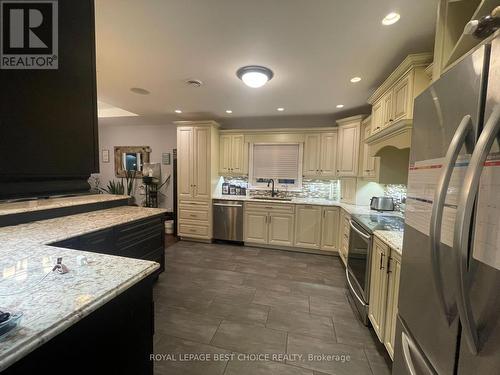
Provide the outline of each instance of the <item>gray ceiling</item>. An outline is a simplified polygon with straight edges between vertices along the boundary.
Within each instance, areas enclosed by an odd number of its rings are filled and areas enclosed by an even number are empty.
[[[294,118],[308,127],[308,118],[314,125],[350,114],[367,111],[366,99],[407,54],[433,50],[437,0],[164,0],[96,0],[96,21],[98,92],[99,99],[158,122],[182,119],[217,119],[227,126],[247,126],[260,121],[262,126],[272,126],[273,121],[285,122]],[[237,68],[251,64],[265,65],[274,71],[275,77],[265,86],[259,89],[247,88],[235,75]],[[381,20],[390,10],[401,13],[401,21],[389,27],[381,25]],[[199,88],[188,87],[183,81],[192,78],[201,79],[205,84]],[[130,92],[130,87],[140,87],[149,90],[151,95],[140,95]],[[349,78],[359,76],[364,79],[358,84],[350,83]],[[172,112],[179,107],[184,112],[181,116]],[[285,113],[276,112],[276,107],[285,107]],[[346,106],[340,110],[335,107],[338,103]],[[233,115],[226,114],[225,109],[232,109]]]

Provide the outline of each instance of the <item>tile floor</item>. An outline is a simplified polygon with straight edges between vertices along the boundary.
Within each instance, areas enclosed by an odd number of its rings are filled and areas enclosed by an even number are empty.
[[[164,355],[164,360],[155,361],[155,374],[246,375],[270,374],[313,375],[332,374],[375,375],[390,374],[390,361],[384,348],[377,340],[372,330],[365,327],[357,320],[345,295],[344,269],[337,257],[219,244],[201,244],[181,241],[169,246],[166,251],[166,272],[161,275],[154,289],[156,314],[155,353]],[[196,356],[196,360],[190,360],[189,355]]]

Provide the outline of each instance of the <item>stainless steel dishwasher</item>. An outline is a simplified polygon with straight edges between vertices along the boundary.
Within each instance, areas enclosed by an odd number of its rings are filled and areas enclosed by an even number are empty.
[[[219,240],[236,241],[243,242],[243,202],[239,201],[221,200],[213,200],[213,235],[214,239]]]

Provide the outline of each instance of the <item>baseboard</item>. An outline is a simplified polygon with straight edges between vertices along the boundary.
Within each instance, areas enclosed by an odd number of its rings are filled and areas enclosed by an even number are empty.
[[[245,242],[244,245],[250,247],[255,247],[272,249],[279,250],[289,251],[312,254],[323,255],[339,257],[338,251],[328,251],[312,249],[303,248],[295,247],[282,246],[270,245],[255,243]]]

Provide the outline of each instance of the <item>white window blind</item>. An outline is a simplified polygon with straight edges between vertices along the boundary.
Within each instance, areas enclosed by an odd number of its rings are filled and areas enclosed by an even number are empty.
[[[260,179],[290,179],[299,180],[300,148],[300,144],[253,144],[253,180]]]

